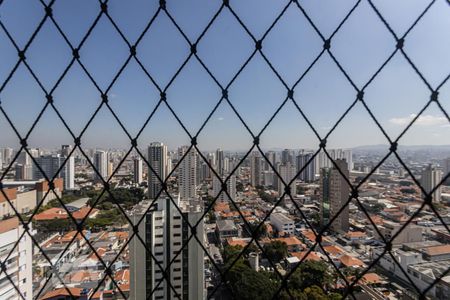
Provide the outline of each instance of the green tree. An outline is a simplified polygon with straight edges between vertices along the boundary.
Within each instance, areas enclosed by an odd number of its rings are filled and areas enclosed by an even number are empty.
[[[288,249],[286,243],[279,241],[272,241],[272,242],[264,246],[265,255],[273,262],[276,263],[280,261],[287,256],[288,252]]]
[[[248,236],[251,237],[253,233],[256,240],[258,240],[263,237],[267,236],[267,225],[263,223],[258,229],[259,223],[253,222],[251,223],[249,223],[249,227],[245,227],[246,231]],[[255,231],[256,229],[256,233]]]
[[[117,188],[109,190],[111,192],[104,192],[96,205],[97,208],[102,209],[109,209],[104,206],[112,203],[121,205],[125,209],[129,209],[142,200],[144,196],[144,191],[140,188],[129,188],[131,189],[123,188]],[[87,195],[91,198],[88,201],[88,205],[93,206],[95,202],[100,195],[102,191],[89,191]]]
[[[224,248],[223,252],[223,256],[224,264],[226,265],[231,264],[242,251],[243,251],[243,247],[238,245],[234,246],[226,245]]]
[[[290,287],[295,289],[302,290],[315,285],[319,287],[325,288],[329,286],[333,283],[333,277],[326,263],[322,261],[317,261],[309,260],[303,262],[295,271],[292,275],[289,282]]]
[[[268,277],[263,273],[255,271],[241,261],[238,261],[230,270],[226,276],[226,279],[235,297],[240,300],[250,300],[261,299],[259,300],[271,299],[276,290],[276,284]]]
[[[258,190],[258,196],[264,201],[269,203],[273,203],[277,201],[277,197],[267,193],[263,190]]]

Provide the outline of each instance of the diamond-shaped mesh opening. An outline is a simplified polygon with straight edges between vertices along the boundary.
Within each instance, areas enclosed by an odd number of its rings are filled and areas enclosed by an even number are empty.
[[[100,1],[96,2],[38,1],[0,1],[0,298],[9,299],[355,299],[397,297],[444,299],[448,296],[450,167],[448,139],[448,58],[448,1],[412,2],[355,1],[343,4],[288,1],[277,3],[218,1],[203,3]]]

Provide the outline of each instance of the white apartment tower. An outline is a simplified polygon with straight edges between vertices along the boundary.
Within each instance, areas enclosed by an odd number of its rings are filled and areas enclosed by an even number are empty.
[[[11,282],[6,276],[4,271],[0,276],[0,298],[3,300],[28,299],[32,299],[32,287],[33,277],[32,279],[33,246],[32,241],[29,235],[25,233],[15,249],[14,246],[22,234],[24,230],[17,217],[0,221],[0,260],[5,263],[6,272],[12,280],[22,296],[20,296],[18,292]],[[6,262],[4,262],[11,250],[13,251]]]
[[[430,192],[441,182],[442,178],[442,172],[434,166],[430,164],[422,171],[421,183],[424,189],[428,194]],[[440,202],[441,200],[441,186],[438,186],[432,195],[432,201],[436,203]],[[424,194],[423,197],[425,196]]]
[[[196,190],[198,181],[197,174],[197,154],[195,149],[193,148],[189,150],[189,146],[183,146],[178,150],[182,155],[180,159],[185,155],[179,166],[178,173],[178,182],[180,198],[183,200],[192,199],[196,198]]]
[[[222,185],[219,179],[215,175],[213,178],[213,195],[214,199],[218,195],[217,201],[230,201],[230,199],[227,194],[226,192],[222,191]],[[226,183],[226,189],[228,193],[232,200],[236,200],[236,176],[232,174]],[[227,176],[223,176],[221,181],[225,180]]]
[[[265,153],[266,158],[267,156],[268,161],[265,162],[265,170],[268,171],[273,171],[272,166],[271,168],[268,162],[275,168],[276,166],[276,153],[273,151],[269,151]]]
[[[143,182],[143,162],[141,158],[140,157],[136,157],[133,161],[134,170],[133,174],[134,178],[134,183],[139,184]]]
[[[148,161],[152,169],[149,168],[148,173],[148,190],[150,199],[155,199],[162,187],[160,182],[165,180],[167,175],[168,167],[167,167],[169,159],[168,160],[167,146],[160,142],[154,142],[149,145],[148,150]]]
[[[17,162],[16,167],[16,180],[32,180],[33,178],[33,163],[31,157],[26,151],[22,151],[18,156],[16,162]]]
[[[64,166],[63,169],[64,188],[67,190],[71,190],[75,189],[75,159],[73,156],[69,156],[71,157],[68,157]]]
[[[294,178],[296,174],[295,167],[294,165],[290,163],[285,163],[287,164],[280,164],[278,167],[278,172],[280,176],[287,185]],[[278,191],[280,197],[284,192],[285,190],[285,185],[281,180],[277,180],[278,186]],[[296,183],[294,179],[290,185],[291,196],[296,194]]]
[[[203,221],[200,222],[195,233],[197,238],[189,239],[192,233],[185,219],[192,225],[196,224],[200,219],[202,215],[201,207],[197,201],[182,201],[178,198],[176,204],[180,207],[182,214],[177,210],[169,198],[159,198],[153,208],[146,212],[150,203],[146,202],[137,206],[131,218],[135,225],[143,216],[143,220],[139,225],[139,235],[145,243],[146,248],[138,238],[133,238],[130,243],[130,299],[176,299],[178,294],[180,299],[204,299],[205,295],[204,280],[204,253],[199,241],[203,245]],[[170,279],[171,287],[163,277],[164,270]],[[187,242],[187,246],[182,248]]]
[[[108,152],[101,150],[97,150],[94,154],[94,159],[93,163],[99,174],[105,181],[108,180]],[[102,179],[96,174],[98,173],[94,173],[94,179],[99,181]]]

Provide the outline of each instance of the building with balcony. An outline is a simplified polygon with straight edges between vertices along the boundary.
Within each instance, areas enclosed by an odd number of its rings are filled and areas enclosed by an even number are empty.
[[[21,236],[24,230],[18,218],[16,217],[0,221],[0,260],[4,263],[6,268],[5,271],[0,274],[0,299],[4,300],[27,299],[31,299],[32,295],[32,240],[28,234],[24,234],[16,246],[17,242]],[[6,276],[7,273],[10,279]],[[22,296],[19,295],[19,291]]]

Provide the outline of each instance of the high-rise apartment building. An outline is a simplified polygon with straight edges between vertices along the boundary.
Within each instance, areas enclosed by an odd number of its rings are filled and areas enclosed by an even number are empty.
[[[45,178],[44,174],[39,170],[41,169],[49,179],[56,178],[63,178],[64,184],[64,188],[69,190],[75,188],[74,183],[74,176],[75,171],[74,162],[74,158],[70,156],[67,160],[59,154],[55,154],[53,155],[46,155],[34,158],[36,162],[40,167],[40,169],[35,165],[33,165],[33,180],[39,180]]]
[[[340,159],[344,159],[347,163],[347,167],[349,171],[353,171],[353,161],[352,150],[350,149],[327,149],[328,154],[330,155],[331,159],[335,160]],[[316,157],[315,162],[316,167],[316,172],[321,170],[323,168],[329,168],[333,167],[333,163],[332,162],[328,157],[325,152],[321,151]]]
[[[263,184],[263,180],[262,175],[263,175],[262,170],[262,158],[259,152],[255,151],[250,155],[250,182],[253,187],[259,186]]]
[[[33,261],[33,246],[31,238],[28,234],[24,234],[15,248],[16,243],[22,235],[24,230],[20,223],[18,218],[14,217],[6,220],[0,221],[0,259],[6,268],[6,272],[9,276],[9,280],[6,276],[5,272],[0,273],[0,298],[5,300],[22,299],[33,299],[33,289],[32,285],[33,281],[32,273]],[[12,251],[7,260],[6,259],[8,255]]]
[[[189,146],[184,146],[177,150],[185,156],[179,165],[178,172],[178,182],[180,198],[183,200],[196,198],[196,191],[198,182],[197,173],[197,151],[193,148],[189,150]]]
[[[333,231],[338,232],[347,232],[349,227],[349,206],[345,205],[348,200],[350,188],[347,182],[336,167],[330,168],[322,168],[320,174],[320,191],[321,205],[320,213],[321,225],[324,226],[329,223],[334,216],[338,213],[338,217],[334,220],[329,228]],[[349,174],[347,163],[344,159],[337,159],[335,162],[344,175],[348,178]],[[339,214],[339,212],[344,205],[346,206],[344,208]]]
[[[219,175],[223,175],[224,173],[224,155],[223,150],[219,149],[216,150],[215,159],[215,165],[216,171]]]
[[[63,169],[64,187],[67,190],[71,190],[75,189],[75,159],[73,156],[69,156],[66,161]]]
[[[20,181],[25,180],[29,180],[33,179],[33,165],[28,165],[16,164],[15,167],[15,180]]]
[[[139,204],[135,209],[131,218],[135,225],[143,218],[142,222],[138,225],[140,235],[146,246],[137,238],[132,239],[129,246],[130,260],[130,299],[151,299],[155,300],[164,299],[204,299],[205,295],[204,276],[204,254],[201,245],[204,241],[203,221],[200,222],[195,233],[197,238],[189,239],[192,233],[186,221],[193,225],[199,221],[202,215],[202,210],[198,201],[182,201],[176,198],[182,214],[177,210],[171,200],[167,198],[159,198],[153,207],[146,213],[150,203]],[[168,283],[163,276],[163,272],[166,272],[172,287]],[[187,246],[183,247],[187,242]]]
[[[269,162],[265,161],[265,170],[268,171],[273,171],[273,170],[270,166],[268,162],[275,168],[276,166],[276,153],[273,151],[269,151],[265,153],[266,158],[267,156],[268,161]]]
[[[283,163],[278,166],[278,172],[281,178],[283,179],[284,183],[279,179],[277,180],[278,188],[278,192],[281,197],[285,191],[285,184],[289,184],[290,182],[289,188],[290,186],[291,195],[295,195],[296,193],[296,184],[295,180],[293,180],[296,175],[295,167],[293,164],[289,163],[283,164]],[[292,183],[290,183],[291,181],[292,179]]]
[[[133,173],[134,183],[139,184],[143,182],[143,162],[141,158],[140,157],[136,157],[133,161]]]
[[[13,156],[14,150],[11,148],[6,147],[8,148],[3,148],[1,149],[3,162],[4,165],[9,165],[11,163]]]
[[[234,200],[236,199],[236,176],[232,174],[226,183],[226,191],[227,191],[230,197],[229,198],[226,192],[220,190],[222,190],[222,185],[219,179],[215,175],[213,178],[213,198],[217,197],[217,201],[230,201],[230,198]],[[222,178],[223,182],[225,180],[227,176],[223,175]],[[219,195],[218,197],[216,196]]]
[[[32,180],[33,178],[33,162],[30,155],[25,151],[22,151],[18,156],[16,162],[17,162],[16,167],[16,174],[15,176],[16,180]]]
[[[422,186],[427,193],[429,193],[441,182],[442,178],[442,171],[434,166],[430,164],[425,168],[422,172],[421,182]],[[438,186],[432,194],[432,201],[436,203],[440,202],[441,200],[441,186]],[[422,196],[425,197],[425,195]]]
[[[62,145],[61,148],[61,154],[65,161],[66,159],[66,164],[64,168],[68,171],[64,173],[64,188],[67,190],[71,190],[75,189],[75,160],[74,156],[69,156],[72,150],[72,146],[70,145]]]
[[[339,158],[342,158],[346,160],[348,167],[349,172],[351,172],[353,169],[353,157],[352,150],[350,149],[344,149],[342,152],[342,156]]]
[[[65,157],[68,157],[70,154],[72,150],[72,146],[70,145],[62,145],[61,148],[61,155]]]
[[[108,181],[108,152],[101,150],[97,150],[94,154],[94,159],[93,163],[99,174],[98,175],[94,171],[94,180],[101,181],[101,178],[98,176],[100,175],[106,182],[107,179]]]
[[[148,191],[150,199],[155,199],[159,193],[162,187],[161,182],[165,180],[167,175],[168,167],[168,159],[167,146],[160,142],[154,142],[149,145],[148,150],[148,161],[150,165],[151,169],[149,167],[148,174]]]
[[[312,160],[313,154],[314,153],[301,153],[296,157],[296,161],[297,171],[301,171],[304,167],[303,171],[298,175],[298,179],[299,179],[305,182],[313,182],[315,179],[315,162],[313,158]]]
[[[294,164],[294,154],[292,150],[290,149],[284,149],[281,153],[281,164],[285,164],[285,165],[289,163],[290,164]]]

